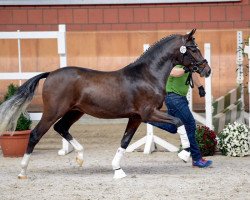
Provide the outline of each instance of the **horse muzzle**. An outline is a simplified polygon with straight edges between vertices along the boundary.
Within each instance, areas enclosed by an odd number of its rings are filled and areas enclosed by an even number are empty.
[[[201,69],[200,74],[201,77],[206,77],[206,78],[210,76],[211,72],[211,69],[207,63],[205,67]]]
[[[196,66],[193,67],[193,70],[197,70],[195,71],[199,73],[201,77],[209,77],[209,76],[211,73],[211,69],[209,65],[208,64],[207,60],[205,59],[200,62],[198,62],[197,61]]]

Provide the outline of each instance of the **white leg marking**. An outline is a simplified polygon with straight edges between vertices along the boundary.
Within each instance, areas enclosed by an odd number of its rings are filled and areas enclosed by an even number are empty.
[[[112,166],[114,171],[114,177],[112,178],[117,179],[118,179],[126,177],[126,175],[124,171],[120,168],[120,162],[125,152],[125,149],[124,149],[120,147],[120,149],[119,147],[114,157],[112,162]]]
[[[73,138],[74,139],[70,140],[70,142],[74,148],[75,150],[79,152],[79,151],[83,151],[83,147],[78,141]]]
[[[20,174],[18,176],[19,179],[25,179],[27,178],[27,174],[26,173],[27,169],[31,154],[24,154],[23,158],[21,162],[21,166],[22,168]]]
[[[73,146],[65,139],[63,137],[62,142],[62,150],[61,148],[58,152],[58,155],[62,156],[68,154],[74,150]]]
[[[77,141],[73,138],[74,139],[70,141],[70,142],[74,148],[77,152],[77,155],[76,160],[79,165],[82,166],[83,162],[83,152],[84,150],[82,145]]]

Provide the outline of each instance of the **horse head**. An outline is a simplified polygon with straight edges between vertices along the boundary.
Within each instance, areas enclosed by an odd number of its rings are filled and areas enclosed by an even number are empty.
[[[190,71],[199,73],[201,75],[199,76],[203,76],[207,77],[210,75],[211,71],[211,69],[207,61],[202,55],[199,49],[197,44],[195,43],[195,39],[193,36],[196,30],[197,29],[193,29],[190,33],[187,34],[182,37],[182,43],[183,43],[180,47],[179,52],[180,50],[180,64],[181,64],[189,68]]]

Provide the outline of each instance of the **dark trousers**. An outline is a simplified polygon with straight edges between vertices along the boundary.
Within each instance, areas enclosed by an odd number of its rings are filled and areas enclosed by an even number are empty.
[[[180,119],[183,123],[185,127],[190,144],[190,150],[192,158],[196,161],[202,158],[198,145],[195,138],[196,123],[194,118],[189,108],[188,103],[186,96],[181,96],[174,93],[168,93],[165,98],[165,103],[167,107],[168,113],[169,114]],[[148,123],[152,125],[169,132],[171,133],[175,133],[177,132],[177,128],[175,125],[168,123],[150,122]]]

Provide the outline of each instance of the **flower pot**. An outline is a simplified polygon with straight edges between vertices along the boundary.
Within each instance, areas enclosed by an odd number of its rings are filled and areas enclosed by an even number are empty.
[[[22,157],[26,151],[28,143],[31,130],[26,130],[24,131],[15,131],[13,135],[12,136],[10,132],[5,132],[0,138],[1,147],[3,154],[4,157]]]

